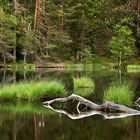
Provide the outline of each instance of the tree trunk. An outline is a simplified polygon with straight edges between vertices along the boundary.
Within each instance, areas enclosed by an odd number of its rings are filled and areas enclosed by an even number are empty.
[[[63,2],[62,0],[61,7],[62,14],[61,17],[61,30],[63,33],[64,29],[64,11]]]
[[[13,50],[13,62],[16,63],[16,45]]]
[[[120,61],[119,64],[121,68],[122,62],[122,52],[120,52]]]
[[[122,52],[119,53],[118,62],[118,68],[120,68],[122,64]]]
[[[6,69],[7,68],[6,59],[5,51],[3,51],[3,59],[4,69]]]
[[[41,16],[42,10],[41,6],[42,4],[41,0],[36,0],[35,12],[34,21],[34,29],[35,31],[39,29],[39,24],[41,21]]]
[[[27,63],[27,49],[25,49],[24,54],[24,64]]]
[[[17,0],[13,0],[14,8],[14,15],[17,16]],[[13,62],[16,63],[16,44],[13,50]],[[16,26],[15,28],[15,39],[16,37]]]

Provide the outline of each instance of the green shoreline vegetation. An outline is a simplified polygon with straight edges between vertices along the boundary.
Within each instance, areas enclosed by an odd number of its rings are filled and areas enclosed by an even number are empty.
[[[64,86],[61,82],[55,81],[41,81],[37,82],[31,81],[32,82],[24,83],[20,83],[4,85],[5,86],[1,87],[0,94],[0,100],[9,99],[14,99],[23,100],[21,99],[34,100],[44,98],[49,96],[50,97],[62,96],[66,95],[66,91]]]
[[[114,82],[113,82],[108,89],[105,90],[104,95],[104,100],[109,101],[115,102],[121,104],[128,105],[132,105],[132,103],[134,95],[134,90],[133,92],[131,82],[127,81],[129,82],[120,83],[122,84]]]
[[[93,93],[94,91],[95,86],[94,81],[87,77],[83,77],[79,78],[74,78],[74,93],[82,96],[87,96]]]

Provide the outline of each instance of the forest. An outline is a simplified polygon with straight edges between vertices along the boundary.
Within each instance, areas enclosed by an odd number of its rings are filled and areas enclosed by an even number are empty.
[[[0,0],[0,140],[44,140],[48,139],[55,140],[111,140],[115,139],[122,140],[140,140],[140,46],[140,0]]]
[[[0,62],[1,66],[7,67],[7,64],[20,63],[35,63],[44,62],[68,62],[79,63],[92,62],[100,59],[108,61],[112,60],[118,63],[119,66],[123,62],[128,62],[130,63],[135,60],[139,60],[140,54],[140,0],[71,0],[0,0]]]

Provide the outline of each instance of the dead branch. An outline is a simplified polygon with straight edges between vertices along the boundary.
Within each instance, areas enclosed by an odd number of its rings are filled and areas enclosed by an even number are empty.
[[[78,95],[73,94],[69,96],[64,98],[58,98],[48,101],[44,102],[44,107],[46,107],[55,111],[59,113],[62,113],[66,115],[72,119],[78,119],[94,115],[100,115],[104,117],[106,119],[122,118],[125,117],[137,115],[140,115],[140,111],[130,108],[127,107],[123,105],[112,103],[114,102],[106,102],[101,105],[96,104]],[[59,102],[64,103],[70,101],[72,101],[75,100],[78,102],[76,107],[77,113],[70,113],[65,109],[57,109],[51,105],[55,102]],[[88,108],[86,111],[82,111],[80,108],[80,105],[84,105],[87,109]]]

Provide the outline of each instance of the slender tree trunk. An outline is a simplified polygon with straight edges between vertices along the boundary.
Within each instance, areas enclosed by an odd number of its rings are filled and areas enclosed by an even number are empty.
[[[84,30],[85,26],[84,28],[85,24],[84,26],[85,18],[85,13],[83,9],[82,14],[82,23],[83,21],[82,26],[81,39],[81,49],[83,53],[84,47]]]
[[[120,68],[122,64],[122,52],[120,52],[119,57],[118,67]]]
[[[17,16],[17,0],[13,0],[14,6],[14,15]],[[13,50],[13,62],[16,63],[16,50],[17,52],[16,48],[16,44]],[[15,41],[16,39],[16,26],[15,28]]]
[[[62,11],[61,20],[61,30],[63,33],[64,29],[64,7],[63,2],[62,0],[61,7],[61,13]]]
[[[4,68],[5,70],[7,66],[6,59],[5,51],[3,51],[3,60]]]
[[[3,83],[2,81],[3,85],[5,83],[6,75],[6,69],[4,69],[3,76]]]
[[[24,65],[27,61],[27,49],[25,49],[24,54]]]
[[[16,84],[16,72],[13,72],[13,83]]]
[[[13,62],[16,63],[16,45],[13,50]]]
[[[138,17],[137,30],[137,35],[139,35],[140,31],[140,24],[139,26],[140,22],[140,0],[138,0]]]

